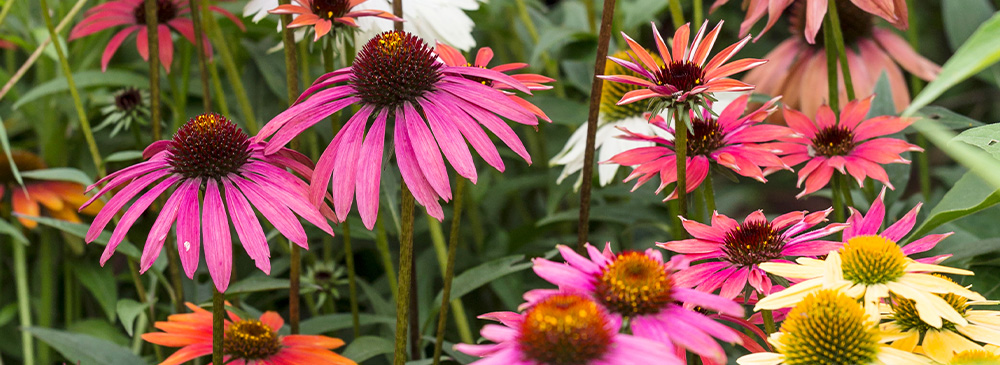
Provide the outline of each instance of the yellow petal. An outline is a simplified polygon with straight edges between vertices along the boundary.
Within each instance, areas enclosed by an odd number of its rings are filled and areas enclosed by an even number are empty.
[[[921,262],[911,261],[906,265],[905,271],[910,272],[933,272],[948,273],[962,275],[975,275],[972,271],[939,265],[920,263]]]
[[[974,300],[986,300],[981,295],[951,281],[942,278],[927,274],[913,273],[908,273],[896,281],[898,282],[930,293],[953,293]]]
[[[778,354],[776,353],[765,352],[761,353],[756,353],[743,356],[736,360],[738,365],[774,365],[781,364],[784,359],[784,355]]]
[[[777,309],[781,308],[792,307],[804,298],[808,294],[821,288],[822,284],[822,278],[808,280],[801,282],[774,294],[772,294],[760,300],[753,309],[756,311],[763,309]]]
[[[933,361],[928,358],[908,352],[902,351],[886,346],[880,348],[880,351],[876,354],[878,361],[885,365],[898,365],[902,364],[913,365],[928,365],[933,364]]]
[[[964,326],[957,326],[958,332],[976,341],[996,345],[1000,345],[1000,331],[981,326],[972,324]]]
[[[822,269],[810,266],[785,263],[778,263],[768,262],[759,264],[760,268],[768,273],[787,278],[806,279],[810,279],[818,277],[822,275]]]
[[[978,345],[953,332],[945,330],[945,331],[930,330],[926,333],[922,344],[925,352],[928,356],[936,361],[944,363],[949,362],[956,352],[961,352],[967,350],[981,349]]]

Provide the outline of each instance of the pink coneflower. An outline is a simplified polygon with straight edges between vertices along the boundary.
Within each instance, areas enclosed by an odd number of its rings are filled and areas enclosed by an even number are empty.
[[[800,198],[826,186],[835,171],[852,176],[862,187],[867,176],[893,188],[887,174],[880,164],[897,163],[910,163],[899,154],[909,151],[924,151],[919,147],[896,138],[876,138],[901,131],[914,122],[916,118],[904,118],[893,116],[881,116],[864,120],[871,106],[872,97],[851,101],[842,109],[839,120],[830,107],[825,105],[820,108],[814,121],[801,112],[787,108],[783,108],[783,116],[788,126],[796,132],[796,136],[783,138],[782,149],[788,154],[781,159],[791,167],[807,161],[805,166],[798,170],[798,188],[805,182],[805,189],[795,197]]]
[[[108,260],[133,224],[152,202],[168,190],[173,188],[148,235],[141,259],[141,272],[148,270],[159,254],[169,231],[176,221],[177,246],[185,272],[190,279],[198,267],[200,244],[204,238],[207,265],[217,289],[223,293],[228,286],[232,269],[232,247],[229,224],[231,219],[240,241],[257,267],[266,273],[270,272],[269,251],[264,232],[254,212],[255,207],[282,235],[303,248],[308,248],[308,239],[296,216],[300,216],[331,235],[332,231],[323,214],[306,199],[308,184],[284,169],[289,168],[308,179],[312,173],[309,159],[293,150],[282,149],[271,155],[264,156],[262,144],[252,143],[247,135],[229,120],[219,114],[203,114],[189,121],[175,133],[173,139],[154,142],[143,153],[148,160],[111,174],[89,187],[88,191],[107,182],[84,206],[123,185],[96,217],[86,236],[86,241],[91,242],[100,234],[115,214],[147,187],[152,187],[129,206],[115,229],[101,258],[102,265]],[[333,217],[327,208],[325,216]]]
[[[504,73],[529,67],[528,63],[511,63],[498,65],[491,68],[487,67],[495,54],[490,47],[479,48],[474,62],[469,63],[459,50],[437,41],[435,51],[446,65],[457,67],[478,67]],[[514,88],[506,84],[494,82],[483,78],[480,82],[486,85],[503,91],[510,98],[526,109],[531,111],[539,117],[547,121],[551,121],[541,109],[513,93],[508,91]],[[553,87],[545,84],[556,80],[539,74],[526,74],[514,74],[509,76],[520,82],[530,90],[547,90]]]
[[[692,44],[688,44],[690,32],[689,24],[682,25],[675,33],[672,46],[673,56],[654,23],[652,28],[660,58],[665,62],[662,66],[640,45],[622,32],[623,37],[634,55],[630,54],[631,62],[612,57],[608,58],[628,69],[640,74],[643,78],[626,75],[604,75],[599,77],[609,81],[638,85],[645,88],[626,93],[618,103],[625,104],[651,98],[659,98],[668,103],[683,103],[691,99],[700,99],[707,93],[729,91],[749,91],[754,89],[752,85],[727,77],[764,64],[767,60],[751,59],[742,59],[726,64],[751,38],[747,37],[735,44],[729,46],[706,63],[709,53],[714,45],[723,22],[719,22],[715,28],[706,36],[707,20],[699,30]]]
[[[315,33],[314,41],[318,41],[322,36],[330,32],[333,27],[343,25],[357,28],[356,19],[360,17],[372,16],[400,22],[404,20],[388,12],[380,10],[366,10],[350,11],[356,6],[367,0],[293,0],[300,5],[291,4],[281,5],[268,12],[274,14],[291,14],[296,15],[295,20],[288,24],[288,28],[293,28],[312,25]]]
[[[687,192],[691,192],[700,185],[707,175],[712,161],[729,168],[741,175],[765,182],[765,172],[760,169],[791,169],[774,153],[783,151],[774,148],[774,144],[764,143],[782,137],[791,135],[792,131],[787,127],[760,123],[777,108],[775,104],[778,98],[772,99],[755,111],[743,116],[750,96],[745,94],[728,105],[716,119],[708,110],[702,111],[699,119],[692,112],[691,125],[687,135]],[[608,161],[622,165],[637,166],[625,181],[637,179],[635,188],[658,176],[661,180],[657,193],[677,180],[675,147],[673,141],[662,137],[639,134],[624,130],[627,134],[626,139],[653,142],[656,146],[636,148],[616,155]],[[662,121],[653,125],[673,135],[675,130]],[[678,195],[675,188],[666,200],[674,199]]]
[[[694,238],[656,244],[661,248],[688,255],[688,259],[693,261],[708,260],[678,272],[674,277],[677,284],[685,287],[697,285],[696,289],[710,293],[721,288],[720,297],[733,299],[741,295],[748,283],[756,292],[767,295],[772,292],[772,280],[757,266],[762,263],[783,261],[790,256],[821,256],[843,245],[839,242],[823,241],[819,239],[844,229],[846,224],[831,224],[821,229],[809,231],[814,226],[825,221],[832,209],[822,211],[810,213],[803,211],[784,214],[770,221],[758,210],[748,215],[742,223],[721,214],[713,213],[711,227],[692,220],[681,219],[685,228]]]
[[[502,364],[507,365],[597,365],[646,364],[681,365],[686,362],[674,356],[669,347],[648,339],[619,333],[622,319],[608,313],[600,304],[580,293],[552,293],[538,299],[522,314],[511,312],[498,312],[485,314],[479,317],[500,322],[504,325],[489,324],[483,327],[481,333],[483,337],[496,343],[483,345],[457,344],[455,349],[464,353],[486,358],[472,363],[476,365]]]
[[[885,238],[898,243],[913,229],[918,214],[922,206],[922,202],[917,204],[902,218],[885,229],[881,230],[886,214],[886,208],[884,203],[885,189],[884,187],[876,200],[872,203],[866,215],[850,206],[851,214],[846,222],[848,226],[843,232],[843,242],[847,242],[854,237],[863,236],[876,236]],[[941,241],[955,232],[940,234],[932,234],[915,240],[901,247],[902,253],[906,255],[921,253],[931,250]],[[953,255],[945,254],[916,260],[914,261],[932,264],[938,264]]]
[[[770,29],[778,20],[787,8],[795,3],[795,0],[750,0],[745,2],[747,14],[740,30],[741,36],[749,33],[751,27],[768,12],[768,23],[757,37],[758,38]],[[849,0],[853,7],[861,11],[881,17],[898,28],[904,30],[908,28],[908,9],[905,0]],[[848,0],[799,0],[796,5],[804,8],[804,28],[797,31],[803,34],[809,43],[814,43],[828,9],[828,1],[836,1],[839,18],[844,22],[845,16],[842,8],[848,4]],[[715,0],[711,8],[713,11],[730,0]]]
[[[897,111],[902,111],[909,103],[910,97],[906,79],[900,67],[924,80],[934,80],[941,68],[920,55],[901,37],[892,31],[874,26],[874,17],[849,3],[839,0],[837,3],[840,15],[848,62],[854,89],[858,98],[866,97],[872,94],[881,75],[885,74],[891,88],[893,101]],[[771,61],[767,64],[750,71],[744,78],[745,82],[756,85],[756,91],[770,95],[783,95],[783,103],[791,108],[803,111],[806,115],[814,116],[820,105],[828,102],[828,76],[825,50],[820,36],[820,44],[810,44],[801,37],[793,36],[776,46],[765,58]],[[847,100],[846,89],[841,75],[839,77],[839,100]],[[793,18],[792,29],[801,29],[801,16]],[[793,11],[803,12],[801,6],[793,7]]]
[[[443,211],[437,199],[451,200],[451,186],[442,153],[459,175],[476,182],[477,174],[466,139],[489,165],[503,171],[504,165],[496,148],[481,127],[486,127],[516,153],[530,163],[530,157],[518,137],[500,116],[521,124],[538,125],[536,114],[512,100],[498,89],[484,85],[483,81],[505,84],[516,90],[529,93],[528,87],[516,79],[497,71],[475,67],[449,66],[441,63],[428,45],[412,34],[395,31],[380,34],[364,46],[351,66],[324,75],[305,91],[297,103],[271,120],[254,139],[258,141],[272,137],[265,151],[271,153],[279,150],[300,132],[351,104],[360,104],[360,110],[354,114],[328,146],[317,163],[316,176],[312,181],[311,195],[315,203],[321,201],[324,191],[331,187],[337,217],[345,217],[350,210],[356,193],[361,218],[369,230],[374,226],[379,204],[379,188],[387,123],[394,120],[392,140],[402,179],[417,201],[434,217],[443,220]],[[369,129],[369,119],[375,120]]]
[[[617,321],[627,318],[634,336],[651,339],[671,347],[680,346],[718,362],[725,363],[725,352],[714,338],[731,343],[741,342],[738,335],[731,329],[687,307],[698,306],[705,310],[720,312],[742,318],[743,308],[733,301],[680,285],[674,278],[676,272],[687,267],[686,257],[678,256],[665,263],[660,252],[651,248],[644,252],[630,251],[614,254],[608,245],[603,252],[587,243],[586,248],[589,258],[574,252],[571,248],[561,245],[557,247],[566,263],[556,263],[543,258],[534,259],[534,270],[539,276],[556,285],[563,291],[580,291],[588,294],[604,306]],[[531,303],[535,303],[537,298],[546,296],[555,290],[542,289],[528,292],[524,297]]]
[[[329,350],[345,345],[341,339],[315,335],[281,335],[277,332],[284,326],[284,319],[274,311],[266,311],[257,319],[243,319],[231,311],[227,311],[230,319],[224,319],[225,331],[223,341],[224,360],[226,364],[241,365],[266,364],[357,365],[353,361]],[[156,322],[155,327],[165,332],[152,332],[143,334],[142,339],[150,343],[168,347],[182,347],[158,365],[179,365],[212,353],[213,338],[212,313],[191,303],[185,303],[194,313],[173,314],[169,316],[167,321]]]
[[[85,14],[85,18],[71,30],[69,41],[113,27],[123,25],[127,26],[112,37],[105,49],[101,59],[102,71],[106,71],[110,59],[128,36],[137,31],[136,46],[143,59],[148,61],[148,44],[145,7],[143,0],[112,0],[89,9]],[[173,57],[173,43],[170,30],[172,29],[195,45],[195,37],[192,19],[181,17],[190,12],[188,0],[157,0],[157,24],[159,45],[158,49],[160,61],[165,69],[169,72]],[[243,25],[235,15],[219,7],[209,6],[211,10],[228,17],[242,29]],[[211,47],[206,37],[203,43],[207,54],[211,54]]]

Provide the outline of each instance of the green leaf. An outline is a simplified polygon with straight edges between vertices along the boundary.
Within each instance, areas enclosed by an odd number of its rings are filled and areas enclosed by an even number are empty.
[[[10,303],[1,309],[0,310],[0,327],[2,327],[9,323],[15,318],[18,313],[17,303]]]
[[[394,352],[394,342],[388,339],[374,336],[363,336],[355,339],[346,347],[342,355],[358,363],[361,363],[376,356],[384,354],[390,354]]]
[[[288,279],[279,279],[261,275],[253,275],[230,285],[226,291],[226,295],[264,291],[278,290],[282,289],[286,290],[290,287],[290,283]]]
[[[128,150],[130,151],[121,151],[113,153],[105,158],[105,162],[117,162],[138,160],[142,159],[142,151]]]
[[[50,168],[37,170],[25,171],[20,174],[24,177],[38,180],[63,181],[75,182],[85,186],[93,185],[93,182],[89,176],[83,172],[74,168],[61,167],[57,168]]]
[[[81,238],[85,238],[90,225],[80,223],[76,223],[45,217],[41,217],[27,216],[15,213],[14,216],[36,221],[40,224],[55,228]],[[139,259],[141,254],[139,250],[125,238],[118,246],[116,250],[134,259]],[[106,245],[110,239],[111,235],[108,231],[104,231],[92,242],[102,245]]]
[[[987,20],[996,11],[988,0],[965,0],[961,1],[945,1],[941,2],[944,29],[951,51],[958,49],[975,31],[978,26]],[[996,84],[999,80],[1000,68],[995,66],[975,76]]]
[[[56,330],[29,326],[26,330],[42,341],[48,344],[69,360],[69,363],[84,365],[125,365],[148,364],[145,360],[137,356],[127,349],[108,341],[82,334],[77,334]]]
[[[1,117],[0,120],[0,144],[6,157],[12,173],[16,181],[19,185],[23,187],[24,185],[21,175],[17,166],[13,160],[9,141],[5,124],[3,122]]]
[[[983,126],[969,129],[961,133],[952,140],[955,141],[961,141],[980,148],[988,152],[996,158],[1000,160],[1000,124],[990,124]]]
[[[946,108],[938,106],[926,106],[915,113],[914,116],[922,118],[914,123],[916,124],[932,122],[952,130],[960,130],[986,125],[983,123],[954,112]]]
[[[524,259],[524,255],[514,255],[493,260],[467,270],[460,274],[454,277],[450,298],[453,300],[458,299],[478,288],[502,277],[528,268],[532,266],[532,262],[520,262]],[[436,312],[442,300],[443,293],[439,292],[435,297],[434,304]]]
[[[892,115],[896,114],[895,104],[894,104],[891,86],[889,83],[886,72],[882,72],[879,77],[875,86],[874,91],[875,96],[872,102],[866,118],[871,118],[879,116]]]
[[[116,318],[117,296],[117,287],[114,275],[112,270],[102,268],[94,264],[87,262],[78,262],[73,265],[75,275],[80,283],[89,290],[104,310],[110,322],[114,322]]]
[[[144,315],[144,311],[149,307],[151,303],[144,304],[131,299],[122,299],[118,301],[116,311],[121,322],[129,336],[133,336],[134,328],[134,322],[140,315]]]
[[[944,196],[938,205],[934,207],[929,216],[911,235],[908,241],[921,237],[940,225],[985,209],[1000,202],[1000,194],[997,189],[984,181],[978,176],[968,171]]]
[[[118,87],[131,86],[141,88],[147,88],[149,84],[148,78],[142,75],[131,72],[111,69],[106,72],[102,72],[98,70],[80,71],[72,74],[77,88],[81,89],[98,86],[114,86]],[[13,109],[17,109],[21,106],[25,104],[45,96],[57,93],[68,92],[68,85],[64,75],[37,86],[26,93],[14,104]]]
[[[316,316],[301,322],[300,327],[301,334],[312,334],[316,335],[353,327],[353,319],[351,313],[338,313],[335,314]],[[359,321],[361,326],[376,324],[385,324],[391,326],[395,324],[395,317],[383,315],[376,315],[361,313],[359,316]]]
[[[16,227],[10,223],[6,220],[0,218],[0,233],[9,235],[16,241],[22,244],[27,245],[29,244],[28,239],[25,237],[20,228]]]

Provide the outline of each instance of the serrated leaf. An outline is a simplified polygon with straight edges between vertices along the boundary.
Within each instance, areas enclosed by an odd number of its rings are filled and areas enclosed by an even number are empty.
[[[52,347],[70,361],[69,363],[84,365],[126,365],[149,364],[144,360],[127,349],[111,342],[87,335],[36,327],[30,327],[25,330]]]
[[[97,86],[115,86],[119,87],[130,86],[141,88],[148,87],[149,81],[147,77],[131,72],[111,69],[106,72],[102,72],[98,70],[80,71],[72,74],[77,88],[80,89]],[[14,103],[13,109],[17,109],[21,106],[25,104],[45,96],[57,93],[68,92],[68,85],[65,77],[61,76],[37,86],[30,90]]]
[[[88,289],[104,310],[109,319],[112,323],[116,320],[117,287],[112,270],[102,268],[94,264],[87,262],[78,262],[73,265],[73,270],[76,277],[83,286]]]
[[[338,313],[336,314],[323,315],[313,317],[301,322],[300,327],[301,334],[312,334],[316,335],[353,327],[353,319],[351,313]],[[383,315],[376,315],[361,313],[359,316],[359,321],[361,326],[376,324],[385,324],[390,326],[395,324],[395,317]]]
[[[43,225],[55,228],[81,238],[85,238],[90,225],[71,222],[45,217],[26,216],[21,214],[15,213],[15,217],[33,220]],[[140,252],[132,243],[125,239],[117,246],[116,251],[138,260],[140,257]],[[112,234],[104,230],[93,242],[91,242],[106,246]]]
[[[363,336],[355,339],[346,347],[342,355],[358,363],[361,363],[376,356],[384,354],[390,354],[394,352],[394,342],[388,339],[372,336]]]
[[[117,302],[116,310],[118,317],[129,336],[133,336],[134,328],[134,322],[140,315],[144,315],[144,311],[149,307],[151,303],[144,304],[131,299],[122,299]]]
[[[990,207],[1000,202],[1000,193],[997,189],[986,182],[972,172],[967,172],[944,196],[931,212],[928,218],[909,236],[908,241],[921,237],[940,225],[968,215]]]
[[[1000,124],[991,124],[983,126],[969,129],[961,133],[952,140],[959,141],[981,148],[995,157],[1000,160]]]
[[[75,182],[85,186],[93,184],[92,179],[86,174],[78,169],[65,167],[60,167],[56,168],[51,168],[27,171],[20,173],[24,177],[38,180],[61,181]]]

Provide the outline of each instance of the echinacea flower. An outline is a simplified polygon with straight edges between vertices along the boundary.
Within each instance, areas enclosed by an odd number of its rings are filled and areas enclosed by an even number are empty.
[[[264,232],[254,211],[255,207],[283,235],[303,248],[308,248],[308,239],[296,216],[301,217],[328,233],[333,234],[326,217],[333,217],[328,207],[325,215],[306,199],[308,184],[284,169],[288,167],[308,179],[311,174],[311,162],[303,155],[285,148],[265,157],[262,144],[252,143],[249,137],[233,123],[221,115],[211,113],[200,115],[190,120],[174,134],[173,139],[154,142],[142,153],[148,160],[110,174],[90,187],[88,191],[106,183],[84,206],[88,205],[107,193],[122,187],[98,214],[86,235],[86,241],[91,242],[99,235],[117,212],[138,196],[127,209],[114,230],[100,261],[103,266],[135,222],[157,198],[172,188],[147,237],[140,263],[141,272],[148,270],[158,256],[169,231],[176,221],[177,246],[184,271],[191,279],[198,266],[201,241],[205,243],[205,255],[209,272],[219,292],[226,292],[232,271],[232,246],[229,221],[231,220],[241,243],[258,268],[266,273],[270,272],[270,253]]]
[[[897,337],[891,344],[896,349],[913,352],[919,347],[921,352],[941,363],[949,363],[959,352],[968,351],[983,350],[983,343],[1000,347],[1000,311],[982,310],[973,310],[969,306],[978,305],[997,305],[997,301],[972,301],[954,294],[935,294],[943,299],[964,318],[969,322],[964,326],[947,321],[939,328],[930,327],[920,318],[912,300],[892,296],[886,306],[889,310],[887,316],[888,321],[879,325],[882,331]]]
[[[690,25],[686,24],[680,27],[674,34],[672,47],[668,48],[654,23],[652,29],[656,44],[662,64],[658,63],[649,52],[624,33],[622,35],[631,50],[630,61],[612,57],[608,59],[642,76],[640,77],[625,75],[603,75],[599,77],[609,81],[637,85],[643,88],[625,93],[618,104],[627,104],[655,97],[654,103],[668,105],[691,102],[704,105],[708,93],[727,91],[737,92],[754,90],[752,85],[727,77],[764,64],[767,60],[751,59],[742,59],[726,64],[749,41],[750,36],[728,47],[708,61],[708,55],[715,43],[722,25],[722,20],[706,37],[707,20],[698,31],[693,43],[689,45]]]
[[[687,192],[691,192],[704,181],[713,162],[726,167],[743,176],[766,182],[764,168],[769,170],[790,169],[776,154],[783,151],[774,148],[775,144],[763,143],[792,135],[792,131],[787,127],[760,123],[777,108],[775,104],[778,98],[772,99],[753,112],[743,115],[749,100],[749,95],[743,95],[726,107],[716,119],[709,110],[701,111],[697,118],[692,110],[691,127],[687,131],[686,182]],[[656,194],[677,180],[675,146],[673,141],[659,136],[639,134],[623,129],[629,140],[653,142],[655,146],[635,148],[615,155],[608,162],[629,166],[636,166],[632,172],[624,181],[637,180],[635,188],[656,177],[661,179]],[[652,125],[673,135],[676,131],[661,121]],[[674,199],[677,195],[676,187],[666,200]]]
[[[769,273],[800,282],[764,298],[757,303],[755,310],[791,307],[809,294],[824,289],[840,290],[853,298],[863,298],[865,309],[873,319],[880,315],[879,306],[883,299],[893,295],[912,300],[920,318],[933,328],[941,328],[944,320],[961,325],[967,325],[968,321],[937,294],[952,293],[973,300],[986,300],[982,296],[950,281],[931,275],[933,273],[944,273],[962,275],[974,275],[971,271],[915,261],[907,256],[893,239],[880,235],[858,235],[848,239],[843,248],[829,253],[825,260],[802,257],[796,260],[797,264],[772,262],[761,264],[760,268]]]
[[[1000,364],[1000,351],[983,349],[976,350],[968,350],[957,353],[951,360],[946,363],[948,365],[985,365]]]
[[[782,148],[786,154],[782,159],[789,167],[807,162],[798,172],[797,188],[806,185],[796,198],[815,192],[827,185],[835,171],[853,177],[862,187],[867,176],[894,189],[882,164],[895,163],[910,163],[899,154],[910,150],[920,152],[924,149],[903,140],[884,136],[901,131],[917,119],[892,116],[880,116],[865,120],[873,97],[851,101],[841,111],[839,119],[830,107],[825,105],[820,108],[814,121],[801,112],[784,107],[783,114],[786,124],[796,132],[795,136],[782,138]]]
[[[687,255],[690,261],[709,260],[691,266],[673,275],[677,284],[684,287],[696,286],[696,289],[710,293],[721,288],[720,296],[727,299],[734,299],[742,294],[748,283],[758,293],[769,295],[772,291],[772,281],[758,265],[768,262],[781,262],[790,256],[821,256],[843,245],[839,242],[822,241],[818,239],[843,230],[847,225],[833,223],[823,228],[810,231],[812,227],[825,221],[832,209],[811,213],[804,211],[786,213],[769,221],[760,210],[748,215],[742,223],[714,211],[710,226],[692,220],[682,219],[682,223],[688,233],[694,238],[656,244],[661,248]]]
[[[43,214],[62,220],[77,223],[82,222],[76,212],[88,199],[81,184],[65,181],[39,180],[22,177],[23,187],[18,184],[6,154],[0,151],[0,199],[9,194],[12,212],[21,215],[18,219],[22,226],[31,229],[36,228],[38,223],[28,217],[37,217]],[[47,167],[43,159],[39,156],[29,152],[18,150],[13,150],[10,157],[19,172],[24,172],[43,169]],[[103,206],[102,201],[80,210],[84,213],[92,216],[97,214]]]
[[[603,252],[586,243],[587,258],[562,245],[557,247],[566,263],[556,263],[543,258],[535,258],[533,268],[536,274],[559,287],[560,291],[577,291],[589,295],[606,308],[617,322],[627,318],[633,335],[663,343],[670,347],[679,346],[721,363],[725,363],[725,353],[715,339],[737,344],[740,340],[735,331],[685,306],[697,306],[706,310],[739,317],[743,316],[743,308],[733,301],[680,285],[673,277],[678,270],[686,268],[687,263],[681,255],[665,263],[660,252],[651,248],[644,252],[630,251],[613,254],[608,246]],[[529,291],[525,296],[530,305],[556,291],[549,288]]]
[[[587,365],[651,364],[680,365],[685,363],[673,355],[672,349],[663,344],[635,336],[618,333],[622,320],[611,315],[599,304],[587,296],[576,293],[554,293],[538,300],[522,314],[511,312],[499,312],[484,314],[479,318],[497,321],[503,325],[490,324],[483,327],[481,333],[483,337],[495,343],[481,345],[457,344],[453,347],[458,351],[485,359],[475,361],[471,365],[503,364],[508,365],[539,365],[562,364]]]
[[[859,365],[931,365],[933,361],[925,357],[893,348],[884,344],[892,339],[889,335],[880,331],[876,325],[879,317],[870,317],[856,300],[836,290],[819,290],[806,296],[794,307],[780,327],[780,331],[772,334],[768,341],[775,346],[775,352],[761,352],[743,356],[736,360],[739,365],[777,365],[781,364],[840,365],[846,364]]]
[[[476,183],[477,172],[467,143],[471,145],[488,164],[503,172],[504,165],[496,148],[481,127],[485,127],[530,164],[530,157],[516,134],[500,117],[522,124],[537,125],[537,116],[497,89],[483,84],[484,81],[506,84],[516,90],[530,94],[528,87],[512,77],[496,71],[477,67],[449,66],[441,63],[428,45],[411,33],[393,31],[380,34],[365,44],[351,66],[321,76],[302,94],[297,103],[271,120],[254,139],[258,142],[271,137],[265,152],[269,154],[279,150],[301,132],[349,105],[358,104],[360,108],[341,129],[319,159],[311,187],[311,197],[317,204],[329,188],[338,217],[345,217],[351,209],[356,194],[362,222],[371,230],[377,216],[386,128],[391,130],[395,156],[403,180],[419,204],[423,205],[431,216],[443,220],[443,211],[437,199],[451,200],[451,186],[442,153],[459,175]]]
[[[896,111],[902,111],[910,102],[907,79],[900,68],[924,80],[933,80],[940,71],[940,67],[917,53],[906,40],[892,31],[875,26],[872,16],[851,4],[841,0],[837,2],[843,31],[846,54],[856,97],[863,98],[873,95],[878,80],[883,74],[887,77]],[[765,56],[770,62],[748,72],[743,81],[757,86],[755,91],[769,95],[783,95],[783,103],[790,108],[803,111],[807,116],[814,116],[821,105],[828,102],[828,90],[825,86],[828,82],[827,56],[823,44],[811,44],[799,36],[792,36],[781,43]],[[846,88],[842,76],[838,74],[839,100],[847,100]],[[801,16],[793,18],[792,29],[800,29]],[[802,12],[803,0],[793,6],[793,12]]]
[[[918,203],[899,220],[880,232],[886,216],[886,207],[884,201],[886,191],[884,187],[878,196],[872,203],[866,215],[853,207],[849,207],[851,214],[847,220],[847,227],[843,230],[842,240],[846,242],[854,237],[865,236],[881,236],[897,243],[909,234],[916,222],[917,217],[923,203]],[[954,232],[939,234],[932,234],[915,240],[901,247],[903,255],[911,255],[925,252],[934,248],[939,242],[953,234]],[[934,264],[939,263],[952,256],[949,254],[923,258],[915,260],[918,262]]]
[[[908,8],[905,0],[763,0],[750,0],[744,3],[747,13],[740,30],[740,36],[748,34],[751,27],[767,13],[768,21],[765,27],[757,37],[757,39],[775,25],[787,8],[794,5],[806,10],[799,10],[802,14],[804,27],[798,30],[810,43],[814,43],[828,10],[828,1],[835,1],[842,24],[847,21],[843,7],[850,6],[870,17],[874,15],[881,17],[898,28],[904,30],[908,28]],[[712,6],[713,11],[730,0],[715,0]]]
[[[146,125],[150,115],[149,98],[148,92],[133,87],[129,87],[120,90],[113,95],[108,105],[100,110],[104,115],[103,121],[94,128],[95,132],[109,127],[113,127],[110,133],[112,137],[121,131],[130,129],[135,125]]]
[[[355,10],[354,7],[368,0],[293,0],[299,5],[291,4],[281,5],[268,11],[273,14],[292,14],[297,16],[287,27],[292,28],[313,25],[315,34],[314,41],[317,41],[336,27],[344,26],[357,27],[357,18],[364,17],[377,17],[394,21],[403,21],[390,12],[378,10]]]
[[[137,32],[136,45],[140,55],[148,61],[149,51],[144,0],[111,0],[87,10],[85,18],[70,31],[70,41],[113,27],[124,25],[126,28],[119,31],[111,38],[103,53],[101,60],[102,71],[106,71],[111,58],[128,36]],[[160,61],[168,73],[171,68],[174,48],[171,32],[171,28],[193,44],[196,44],[193,21],[183,15],[190,13],[188,0],[157,0],[157,13],[158,49]],[[211,10],[227,17],[243,29],[243,25],[235,15],[217,6],[208,6]],[[203,43],[207,54],[211,54],[211,47],[206,37]]]
[[[278,331],[284,326],[284,319],[274,311],[267,311],[257,319],[243,319],[231,311],[227,311],[230,319],[224,319],[225,332],[222,343],[225,363],[236,365],[271,364],[355,365],[355,362],[331,351],[345,344],[340,339],[317,335],[279,335]],[[152,332],[143,334],[142,339],[150,343],[168,347],[182,347],[158,365],[178,365],[213,353],[213,313],[190,303],[185,303],[194,313],[174,314],[169,316],[167,321],[156,322],[155,327],[165,332]]]
[[[406,2],[403,7],[403,30],[420,38],[429,44],[443,43],[463,51],[469,51],[476,45],[476,41],[472,34],[475,23],[466,13],[478,10],[481,3],[487,0],[421,0]],[[355,44],[361,44],[383,32],[394,30],[394,23],[388,20],[372,17],[358,19],[359,32],[355,33]],[[392,11],[392,0],[368,0],[358,6],[358,9]]]

